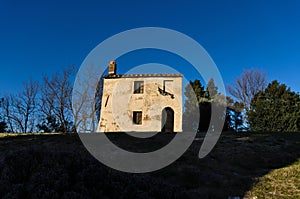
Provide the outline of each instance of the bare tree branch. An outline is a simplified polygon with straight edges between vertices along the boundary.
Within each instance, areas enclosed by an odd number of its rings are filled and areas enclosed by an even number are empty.
[[[245,111],[249,111],[251,109],[250,104],[251,101],[256,94],[260,91],[264,90],[266,86],[266,78],[265,74],[257,70],[251,69],[249,70],[244,70],[244,71],[241,76],[237,78],[235,83],[231,86],[227,86],[227,88],[228,92],[240,102],[242,103],[245,109]]]
[[[27,83],[23,83],[24,88],[23,92],[20,93],[16,95],[12,95],[5,97],[3,105],[4,113],[7,122],[9,127],[9,131],[12,132],[21,132],[25,133],[29,132],[33,132],[35,128],[36,120],[35,116],[37,108],[36,109],[37,104],[36,95],[37,97],[38,89],[38,83],[31,80],[30,81],[27,85]]]
[[[70,79],[74,71],[74,67],[70,67],[63,71],[62,74],[57,73],[50,78],[44,76],[44,83],[41,89],[41,103],[40,107],[41,115],[40,117],[44,120],[51,120],[51,121],[47,129],[51,131],[69,132],[72,131],[73,124],[72,123],[73,120],[71,107],[71,103],[72,85]],[[45,127],[43,130],[47,128],[41,124],[40,127],[41,128]]]

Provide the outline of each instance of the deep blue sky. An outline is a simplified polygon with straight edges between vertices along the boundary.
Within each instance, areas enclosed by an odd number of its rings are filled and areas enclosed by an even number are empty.
[[[27,81],[31,78],[35,80],[41,80],[44,74],[52,74],[70,65],[79,66],[90,51],[103,40],[119,32],[134,28],[152,26],[170,28],[181,32],[195,39],[206,49],[217,65],[226,84],[230,84],[241,74],[244,69],[255,68],[265,71],[269,81],[276,79],[286,84],[296,91],[300,91],[299,77],[300,71],[300,1],[230,1],[215,1],[211,0],[203,1],[196,0],[178,1],[149,0],[145,1],[139,0],[113,1],[84,1],[80,3],[76,1],[30,1],[2,0],[0,4],[0,64],[1,68],[0,87],[0,95],[21,90],[22,82]],[[127,65],[126,61],[118,64],[118,66]]]

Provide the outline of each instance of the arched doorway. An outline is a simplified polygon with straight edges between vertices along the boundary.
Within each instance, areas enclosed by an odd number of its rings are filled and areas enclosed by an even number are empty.
[[[162,132],[174,132],[174,112],[172,108],[168,107],[167,107],[162,110]]]

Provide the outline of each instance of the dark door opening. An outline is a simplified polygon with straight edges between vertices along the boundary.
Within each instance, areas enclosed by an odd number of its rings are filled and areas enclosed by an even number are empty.
[[[162,132],[174,132],[174,112],[172,108],[168,107],[167,107],[162,110]]]

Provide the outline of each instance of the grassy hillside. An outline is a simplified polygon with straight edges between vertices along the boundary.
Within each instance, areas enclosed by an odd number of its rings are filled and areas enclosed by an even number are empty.
[[[4,137],[0,139],[0,198],[226,198],[230,196],[266,198],[298,197],[300,187],[299,177],[300,133],[253,134],[249,133],[232,134],[224,133],[211,153],[203,159],[198,159],[198,154],[204,135],[198,135],[186,153],[174,163],[163,169],[151,173],[141,174],[133,174],[120,172],[107,167],[95,160],[86,150],[76,134],[50,135],[34,135],[10,137]],[[137,139],[132,139],[122,134],[110,134],[109,138],[116,144],[125,149],[133,151],[149,151],[157,149],[170,141],[174,135],[170,134],[161,134],[154,138],[141,140]]]
[[[300,197],[300,159],[291,165],[278,169],[272,171],[266,175],[260,178],[258,182],[253,187],[246,195],[246,198],[273,198],[299,199]]]

